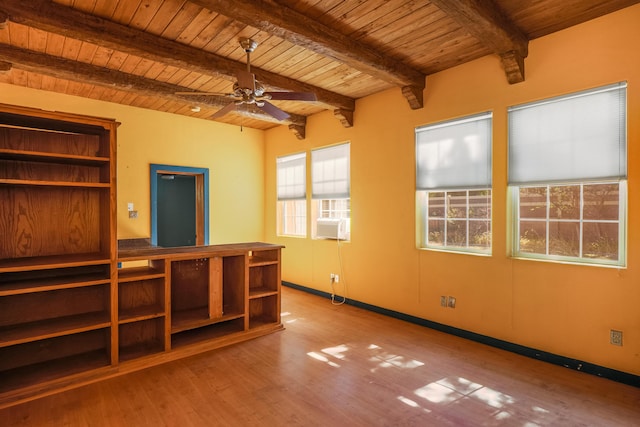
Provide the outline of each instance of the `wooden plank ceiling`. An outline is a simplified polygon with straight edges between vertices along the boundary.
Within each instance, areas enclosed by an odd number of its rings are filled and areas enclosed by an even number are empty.
[[[488,55],[496,55],[502,62],[506,80],[514,85],[526,79],[527,41],[635,4],[640,0],[541,0],[526,2],[518,0],[210,0],[1,0],[0,5],[0,82],[207,119],[233,100],[222,95],[231,92],[238,73],[246,69],[246,54],[239,44],[239,38],[251,38],[259,44],[251,56],[251,70],[268,91],[314,92],[318,101],[270,101],[291,116],[282,123],[253,105],[241,105],[216,121],[260,129],[267,129],[285,123],[300,138],[304,138],[306,116],[329,109],[344,126],[352,126],[356,99],[393,87],[399,87],[412,109],[423,108],[423,94],[428,75]],[[192,96],[175,94],[183,91],[200,91],[220,93],[216,96]]]

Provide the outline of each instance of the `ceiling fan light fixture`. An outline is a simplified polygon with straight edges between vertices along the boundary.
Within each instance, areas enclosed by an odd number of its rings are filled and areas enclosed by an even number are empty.
[[[193,105],[195,106],[191,106],[190,109],[192,112],[197,113],[201,111],[201,107],[197,105]]]
[[[245,38],[243,37],[239,39],[239,41],[241,46],[245,52],[249,53],[253,52],[258,45],[258,42],[250,38]]]

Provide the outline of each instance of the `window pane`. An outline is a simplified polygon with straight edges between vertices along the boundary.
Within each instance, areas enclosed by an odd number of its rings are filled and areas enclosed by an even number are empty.
[[[619,212],[619,183],[613,184],[596,184],[584,185],[584,220],[618,220]]]
[[[467,218],[467,202],[466,191],[459,192],[447,192],[448,207],[447,218]]]
[[[584,223],[584,241],[583,256],[587,258],[600,258],[614,260],[618,260],[619,256],[618,249],[619,245],[618,238],[618,223]]]
[[[491,218],[491,190],[480,190],[478,191],[469,191],[469,218]]]
[[[486,249],[490,249],[491,239],[490,221],[470,221],[469,226],[469,246],[477,248]]]
[[[447,220],[446,245],[448,246],[452,246],[467,247],[467,235],[466,231],[467,221],[465,220]]]
[[[443,192],[428,192],[428,213],[429,217],[445,218],[445,200]]]
[[[520,252],[529,253],[546,254],[546,222],[520,221],[519,234],[520,238],[519,243],[519,248]]]
[[[549,255],[556,255],[574,257],[579,257],[580,255],[579,247],[580,243],[580,226],[579,222],[557,222],[553,221],[549,223]]]
[[[546,218],[547,198],[546,196],[547,192],[546,187],[521,187],[519,191],[520,218],[525,218],[529,219],[538,218]]]
[[[306,222],[306,200],[284,200],[278,202],[278,235],[301,236],[306,236]]]
[[[428,235],[427,237],[429,245],[433,245],[442,246],[444,243],[444,228],[445,220],[428,220]]]
[[[580,219],[580,185],[573,185],[569,186],[554,186],[550,187],[550,201],[549,218],[554,219]]]

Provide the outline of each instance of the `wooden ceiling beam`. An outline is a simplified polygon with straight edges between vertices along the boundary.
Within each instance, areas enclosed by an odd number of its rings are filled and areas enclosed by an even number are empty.
[[[425,74],[360,42],[333,29],[311,18],[273,0],[189,0],[193,3],[284,39],[296,45],[333,59],[379,79],[403,87],[403,93],[410,94],[409,103],[412,109],[423,107],[422,96],[416,97],[415,93],[424,90],[426,78]],[[405,92],[405,86],[410,88]]]
[[[3,15],[7,15],[10,21],[67,37],[88,42],[100,46],[138,56],[150,60],[184,69],[235,81],[238,71],[246,71],[246,64],[176,42],[62,5],[45,0],[1,0],[0,5],[0,22]],[[338,108],[349,110],[355,110],[355,99],[257,68],[252,67],[252,71],[259,76],[262,83],[269,89],[306,92],[311,92],[315,94],[319,102],[333,109]]]
[[[524,81],[524,59],[528,54],[528,39],[525,34],[502,13],[497,5],[492,0],[431,0],[429,1],[457,22],[470,34],[500,57],[508,81],[512,84]]]
[[[220,109],[233,101],[228,98],[220,96],[186,96],[176,95],[176,92],[185,91],[184,87],[170,84],[109,69],[19,48],[6,44],[0,43],[0,64],[11,64],[16,68],[26,71],[61,79],[81,82],[103,87],[131,92],[145,96],[158,97],[191,105],[195,104]],[[306,125],[306,117],[290,113],[290,119],[279,121],[270,115],[256,108],[238,110],[234,113],[250,118],[274,123],[294,125],[303,129]]]

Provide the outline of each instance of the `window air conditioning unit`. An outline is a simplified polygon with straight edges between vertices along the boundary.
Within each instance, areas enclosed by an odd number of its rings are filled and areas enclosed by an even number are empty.
[[[346,239],[345,226],[345,220],[338,218],[319,218],[317,221],[317,229],[316,236],[317,238],[332,239],[337,239],[342,240]]]

